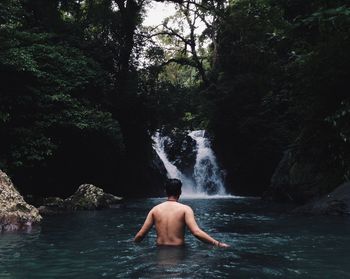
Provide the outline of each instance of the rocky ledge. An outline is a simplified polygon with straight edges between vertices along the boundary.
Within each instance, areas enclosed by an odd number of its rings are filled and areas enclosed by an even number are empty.
[[[21,229],[30,227],[34,224],[40,222],[42,218],[37,209],[33,206],[25,202],[23,198],[20,194],[15,188],[9,177],[5,173],[0,170],[0,231],[13,231]]]
[[[57,197],[48,198],[44,200],[44,205],[39,207],[40,214],[47,215],[57,214],[82,210],[94,210],[101,209],[118,207],[122,200],[122,198],[104,192],[102,189],[91,184],[82,184],[74,194],[66,199],[62,199]]]
[[[333,191],[327,195],[318,200],[311,202],[297,208],[292,212],[297,213],[303,214],[322,215],[350,215],[350,183],[344,183],[338,187]]]

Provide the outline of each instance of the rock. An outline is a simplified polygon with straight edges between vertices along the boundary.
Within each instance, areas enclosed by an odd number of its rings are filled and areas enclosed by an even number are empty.
[[[147,191],[144,195],[151,197],[162,197],[165,195],[164,188],[164,184],[167,178],[167,172],[163,163],[154,149],[152,149],[152,157],[148,167],[148,173],[150,177],[149,180],[153,182],[147,187]]]
[[[168,132],[166,131],[162,131],[162,136],[167,136],[168,140],[165,141],[164,148],[170,162],[171,162],[183,173],[189,176],[192,175],[194,164],[195,166],[197,152],[196,151],[196,144],[195,140],[188,135],[188,131],[179,129],[174,129]]]
[[[39,223],[42,218],[38,210],[33,206],[25,202],[23,198],[20,194],[15,188],[9,177],[5,173],[0,170],[0,231],[12,231],[30,227],[34,224]]]
[[[303,206],[298,207],[292,211],[293,213],[297,213],[317,215],[350,215],[350,183],[344,183],[338,187],[333,191],[327,195],[318,200],[309,203]]]
[[[43,202],[45,204],[44,205],[39,207],[39,212],[43,215],[53,215],[66,212],[71,211],[66,205],[65,200],[58,197],[52,197],[48,198],[45,198]]]
[[[116,207],[121,202],[122,198],[106,193],[102,189],[90,184],[82,184],[74,194],[66,199],[62,199],[57,197],[48,198],[44,200],[44,205],[39,208],[41,214],[46,215],[56,214],[75,211],[80,210],[92,210],[110,208]]]
[[[288,150],[286,150],[282,159],[278,165],[271,179],[271,183],[268,189],[264,194],[264,198],[270,199],[276,201],[288,201],[301,204],[308,202],[313,199],[318,198],[334,189],[334,186],[339,185],[343,176],[331,167],[327,165],[328,161],[324,158],[325,156],[316,149],[310,147],[306,154],[305,150],[301,151],[294,147]]]
[[[70,197],[65,200],[65,203],[72,206],[73,210],[93,210],[97,209],[110,208],[111,205],[118,204],[122,199],[122,198],[114,196],[110,194],[104,193],[102,189],[95,186],[91,184],[84,184],[79,186],[78,190]]]

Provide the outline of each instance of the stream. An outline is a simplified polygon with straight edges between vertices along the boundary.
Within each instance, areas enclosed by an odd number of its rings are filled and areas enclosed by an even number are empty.
[[[133,244],[132,239],[142,224],[149,209],[165,199],[129,200],[120,208],[100,211],[82,212],[45,218],[41,226],[27,232],[5,233],[0,237],[0,279],[13,278],[144,278],[350,278],[349,252],[350,242],[350,219],[338,217],[304,217],[289,215],[283,212],[280,206],[265,203],[255,198],[226,198],[184,199],[180,200],[194,209],[199,226],[215,238],[231,245],[228,249],[218,248],[202,243],[187,232],[186,237],[186,246],[179,248],[159,248],[155,246],[155,232],[154,228],[141,244]]]

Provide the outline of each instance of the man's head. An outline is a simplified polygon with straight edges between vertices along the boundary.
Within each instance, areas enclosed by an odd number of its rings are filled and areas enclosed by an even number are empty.
[[[166,192],[168,197],[175,196],[173,197],[178,197],[181,195],[181,191],[182,183],[180,180],[176,179],[168,179],[165,184]]]

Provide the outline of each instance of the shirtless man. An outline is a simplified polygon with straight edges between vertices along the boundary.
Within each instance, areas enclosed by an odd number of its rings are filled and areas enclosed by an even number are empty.
[[[195,220],[193,210],[189,206],[181,204],[178,201],[181,194],[181,188],[182,184],[180,180],[176,179],[169,179],[166,184],[166,191],[168,198],[166,201],[152,208],[147,217],[142,227],[135,237],[133,242],[141,242],[155,223],[157,235],[157,245],[179,246],[184,244],[185,224],[192,234],[197,238],[204,242],[220,247],[229,247],[229,245],[216,240],[200,229]]]

